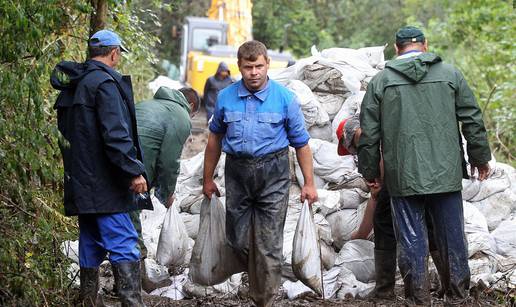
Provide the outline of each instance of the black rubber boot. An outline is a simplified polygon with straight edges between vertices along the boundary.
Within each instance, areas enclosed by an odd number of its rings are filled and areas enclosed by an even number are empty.
[[[376,285],[373,294],[374,298],[385,299],[392,299],[395,297],[394,290],[395,285],[396,263],[396,250],[379,250],[375,249],[375,263]]]
[[[103,306],[102,301],[98,295],[99,287],[99,268],[80,268],[80,301],[79,306],[88,307]]]
[[[134,262],[125,262],[114,264],[112,264],[114,279],[115,277],[115,285],[122,307],[143,307],[145,306],[142,299],[141,288],[141,281],[140,264],[139,260]]]

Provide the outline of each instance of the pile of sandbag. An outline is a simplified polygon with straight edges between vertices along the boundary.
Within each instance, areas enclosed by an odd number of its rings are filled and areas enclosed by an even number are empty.
[[[292,185],[290,191],[284,231],[282,275],[284,279],[283,288],[285,294],[292,299],[304,293],[316,292],[330,298],[364,297],[374,289],[374,243],[369,240],[350,240],[351,236],[359,227],[370,195],[365,181],[357,171],[356,157],[350,156],[338,156],[335,131],[340,121],[358,112],[369,80],[384,67],[383,46],[359,49],[333,48],[319,52],[313,47],[311,57],[298,60],[296,64],[280,71],[270,71],[270,77],[285,85],[297,95],[311,138],[309,145],[312,151],[315,178],[319,199],[312,207],[313,219],[308,219],[306,209],[300,201],[300,194],[303,178],[294,150],[290,150]],[[200,236],[203,209],[202,178],[204,154],[200,153],[182,162],[175,193],[176,199],[173,206],[167,209],[154,198],[154,211],[142,211],[141,215],[144,241],[148,251],[148,257],[145,261],[145,290],[153,295],[167,296],[173,299],[211,295],[236,295],[245,279],[241,273],[219,279],[208,278],[209,282],[199,277],[199,272],[191,272],[190,259],[202,263],[199,254],[191,256],[195,244],[210,243]],[[492,283],[496,287],[502,288],[500,276],[504,276],[510,287],[516,287],[516,273],[513,274],[516,258],[516,170],[511,166],[493,161],[491,174],[486,181],[463,180],[464,215],[472,282]],[[300,218],[308,223],[303,229],[309,230],[310,246],[318,246],[319,251],[310,255],[310,263],[315,263],[314,254],[321,259],[316,268],[299,266],[295,261],[304,255],[301,251]],[[219,200],[223,207],[225,202],[224,169],[225,157],[223,153],[215,172],[215,180],[222,195]],[[76,261],[75,245],[68,242],[62,246],[63,252]],[[309,282],[307,274],[315,276],[316,283]],[[312,241],[315,233],[317,242]]]

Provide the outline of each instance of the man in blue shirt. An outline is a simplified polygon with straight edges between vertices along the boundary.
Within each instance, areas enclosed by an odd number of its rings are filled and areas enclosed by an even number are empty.
[[[240,46],[238,53],[238,63],[242,79],[221,91],[218,96],[213,117],[209,127],[210,132],[204,160],[203,192],[209,199],[213,194],[220,195],[213,178],[214,171],[223,150],[226,154],[225,174],[226,194],[226,229],[228,241],[241,257],[242,261],[248,268],[250,291],[250,296],[257,306],[271,306],[273,297],[281,282],[281,268],[283,237],[283,229],[286,215],[290,182],[288,146],[294,147],[304,178],[304,184],[301,194],[301,202],[307,201],[311,204],[317,200],[317,194],[313,179],[312,153],[308,144],[309,136],[304,125],[304,118],[295,95],[287,89],[276,82],[268,79],[267,74],[269,62],[265,45],[257,41],[249,41]]]

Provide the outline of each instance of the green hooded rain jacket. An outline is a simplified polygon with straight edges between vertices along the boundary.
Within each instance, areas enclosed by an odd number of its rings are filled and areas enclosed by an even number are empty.
[[[380,177],[379,164],[382,150],[384,162],[384,181],[391,196],[407,196],[460,191],[462,187],[461,180],[464,176],[463,157],[459,125],[467,142],[467,151],[470,163],[479,164],[487,163],[491,156],[481,112],[472,92],[460,71],[451,65],[443,63],[439,57],[431,53],[423,53],[414,57],[392,60],[387,63],[385,70],[376,75],[369,84],[362,104],[360,117],[362,132],[358,147],[359,171],[368,181]]]
[[[141,102],[136,104],[136,108],[137,128],[139,135],[143,152],[143,160],[151,186],[156,188],[155,193],[160,201],[165,202],[170,195],[174,192],[177,179],[180,169],[180,162],[179,162],[184,144],[191,133],[190,106],[183,94],[179,91],[164,87],[161,87],[155,94],[153,99]]]

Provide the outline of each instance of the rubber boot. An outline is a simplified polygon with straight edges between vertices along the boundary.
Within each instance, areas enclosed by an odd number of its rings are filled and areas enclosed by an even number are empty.
[[[396,250],[379,250],[375,249],[375,262],[376,284],[375,289],[373,293],[374,298],[385,299],[392,299],[395,297],[394,290],[395,285],[396,263]]]
[[[104,306],[102,299],[98,296],[99,286],[99,268],[80,268],[80,301],[79,306],[87,307]]]
[[[134,262],[125,262],[114,264],[112,265],[115,281],[115,285],[122,307],[143,307],[145,306],[142,299],[141,288],[141,279],[140,264],[139,260]]]

